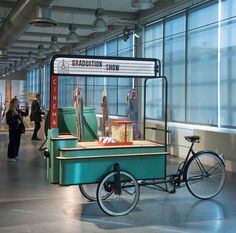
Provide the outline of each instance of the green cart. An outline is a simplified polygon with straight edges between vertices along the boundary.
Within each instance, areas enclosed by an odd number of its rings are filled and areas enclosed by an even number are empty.
[[[166,155],[165,146],[144,140],[134,141],[133,145],[121,146],[110,146],[100,145],[97,141],[93,142],[78,142],[75,137],[68,135],[59,135],[57,129],[51,129],[48,134],[48,151],[50,155],[48,159],[48,180],[52,183],[57,183],[62,186],[75,185],[80,185],[80,189],[83,195],[90,200],[97,200],[102,210],[106,213],[113,216],[125,215],[131,211],[135,207],[138,202],[140,192],[138,181],[142,180],[164,179],[166,176]]]

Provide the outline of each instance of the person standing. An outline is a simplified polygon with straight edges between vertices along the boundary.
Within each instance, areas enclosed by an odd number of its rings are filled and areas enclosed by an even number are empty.
[[[17,98],[13,98],[10,102],[9,108],[6,114],[6,121],[9,127],[9,140],[7,156],[8,156],[8,161],[15,161],[18,159],[18,155],[20,144],[21,134],[25,132],[25,129],[23,121],[23,116],[27,116],[29,111],[27,105],[26,109],[25,113],[19,109],[19,103]]]
[[[40,94],[37,94],[36,96],[36,100],[33,100],[32,102],[31,109],[30,120],[33,121],[34,121],[34,130],[31,140],[40,140],[42,139],[38,138],[37,134],[41,126],[42,117],[45,113],[41,111],[40,104]]]

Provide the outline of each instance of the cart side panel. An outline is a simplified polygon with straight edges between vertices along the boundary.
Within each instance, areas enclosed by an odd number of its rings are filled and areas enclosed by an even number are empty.
[[[106,174],[114,170],[114,163],[120,163],[120,169],[130,172],[137,179],[146,179],[161,178],[165,178],[165,155],[156,154],[158,155],[144,156],[115,157],[117,158],[107,156],[106,158],[99,158],[99,155],[97,158],[87,159],[59,160],[60,167],[59,172],[59,185],[71,185],[100,182],[101,178]]]
[[[50,183],[59,183],[59,163],[56,157],[59,156],[59,148],[67,146],[74,147],[78,145],[78,143],[77,139],[64,139],[63,138],[56,140],[48,139],[49,141],[49,145],[48,149],[49,153],[49,157],[47,160],[47,178]]]

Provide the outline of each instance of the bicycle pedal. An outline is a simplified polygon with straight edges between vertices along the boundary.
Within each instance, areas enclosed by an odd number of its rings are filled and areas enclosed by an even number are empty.
[[[176,189],[174,189],[169,192],[172,194],[176,193]]]

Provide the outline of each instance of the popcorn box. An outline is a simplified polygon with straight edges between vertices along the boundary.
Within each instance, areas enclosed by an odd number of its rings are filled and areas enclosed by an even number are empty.
[[[113,120],[112,123],[111,131],[112,133],[112,138],[117,142],[123,143],[124,142],[132,142],[133,138],[133,128],[132,121],[128,120]]]

